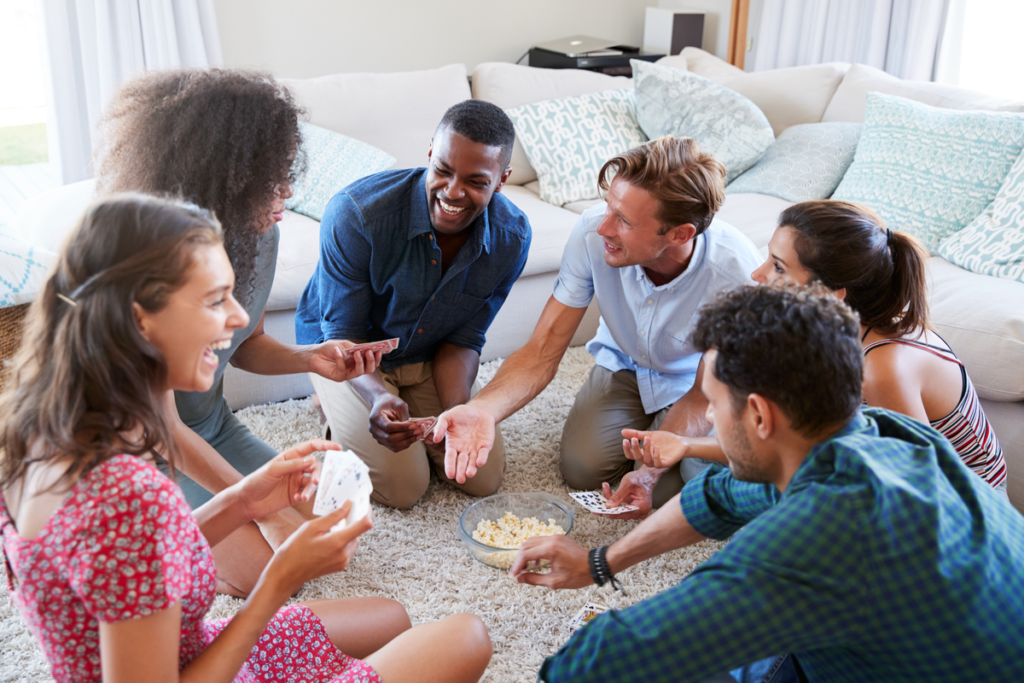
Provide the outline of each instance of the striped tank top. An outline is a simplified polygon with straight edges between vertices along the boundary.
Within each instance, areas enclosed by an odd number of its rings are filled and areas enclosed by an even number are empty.
[[[864,348],[864,354],[877,347],[894,343],[912,346],[959,365],[963,382],[960,402],[948,416],[930,422],[931,426],[949,440],[965,464],[992,486],[998,486],[1007,480],[1006,462],[999,442],[984,412],[974,387],[967,374],[963,364],[950,349],[906,339],[885,339],[870,344]]]

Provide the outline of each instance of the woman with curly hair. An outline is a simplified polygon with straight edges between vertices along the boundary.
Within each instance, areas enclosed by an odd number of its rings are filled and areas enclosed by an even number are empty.
[[[412,628],[403,606],[391,600],[374,597],[311,601],[283,606],[305,581],[345,569],[372,520],[370,514],[338,530],[351,505],[300,526],[277,551],[234,618],[203,621],[214,599],[216,567],[210,552],[244,522],[309,498],[318,476],[313,451],[339,448],[328,441],[310,441],[284,451],[192,512],[173,482],[152,465],[157,450],[174,470],[180,451],[165,404],[167,391],[204,392],[214,384],[219,364],[213,349],[249,325],[249,316],[232,295],[235,279],[214,218],[200,208],[141,195],[119,195],[91,205],[70,237],[52,275],[30,310],[25,336],[0,406],[0,543],[11,597],[42,647],[56,681],[119,683],[123,681],[301,681],[324,683],[479,680],[490,658],[491,646],[483,621],[466,613]]]
[[[213,212],[223,226],[225,247],[238,281],[238,300],[249,316],[249,324],[214,350],[219,361],[214,384],[206,391],[177,391],[167,403],[176,414],[174,435],[181,453],[179,483],[190,505],[197,507],[273,458],[276,453],[236,419],[223,396],[223,373],[228,362],[252,373],[267,375],[314,372],[338,382],[375,370],[380,355],[356,354],[347,366],[340,353],[351,342],[331,341],[309,347],[283,344],[263,332],[263,315],[274,277],[279,239],[278,225],[291,190],[293,168],[302,166],[298,121],[300,112],[288,92],[268,75],[253,72],[215,69],[148,72],[130,81],[117,92],[98,125],[98,142],[94,158],[98,195],[129,191],[181,197]],[[304,520],[311,510],[305,505],[260,519],[239,529],[217,547],[218,591],[243,597],[251,590],[273,552]]]
[[[926,299],[925,250],[913,236],[888,229],[880,217],[865,206],[837,200],[821,200],[798,203],[783,211],[769,245],[769,257],[750,277],[763,285],[779,282],[803,285],[819,281],[859,314],[864,356],[863,396],[865,403],[917,418],[946,436],[966,465],[1005,497],[1007,472],[1003,452],[965,368],[949,346],[930,326]],[[687,456],[721,460],[720,450],[712,440],[678,437],[665,432],[624,432],[626,456],[663,467]]]

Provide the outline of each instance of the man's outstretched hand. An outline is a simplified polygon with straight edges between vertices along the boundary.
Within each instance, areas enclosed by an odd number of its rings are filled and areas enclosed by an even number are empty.
[[[436,444],[446,439],[445,458],[445,472],[448,477],[461,484],[476,474],[478,469],[486,464],[489,452],[493,448],[495,437],[495,419],[489,412],[467,405],[459,405],[441,414],[429,439]]]
[[[608,502],[609,507],[624,505],[636,506],[638,510],[619,514],[605,516],[614,519],[641,519],[646,517],[651,513],[653,506],[653,489],[665,469],[653,469],[645,467],[628,473],[624,475],[617,490],[613,494],[610,486],[606,481],[603,485],[603,493]]]

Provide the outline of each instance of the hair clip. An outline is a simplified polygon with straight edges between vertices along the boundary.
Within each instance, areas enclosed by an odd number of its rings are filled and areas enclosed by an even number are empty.
[[[56,296],[68,304],[72,306],[77,307],[77,302],[71,298],[61,293],[57,293]]]

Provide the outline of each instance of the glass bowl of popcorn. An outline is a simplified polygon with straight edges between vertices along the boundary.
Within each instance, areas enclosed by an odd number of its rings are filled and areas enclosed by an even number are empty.
[[[549,493],[503,493],[490,496],[473,503],[463,512],[455,533],[465,544],[475,559],[491,567],[502,569],[510,568],[516,554],[527,538],[544,535],[568,535],[573,525],[574,513],[567,503]]]

